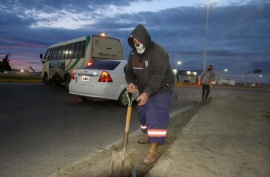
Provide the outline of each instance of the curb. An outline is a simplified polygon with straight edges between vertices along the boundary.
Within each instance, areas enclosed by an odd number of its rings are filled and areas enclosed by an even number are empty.
[[[0,79],[0,82],[9,82],[24,83],[42,83],[42,80],[27,80],[13,79]]]
[[[184,83],[182,82],[176,82],[175,85],[175,87],[180,87],[184,86]]]

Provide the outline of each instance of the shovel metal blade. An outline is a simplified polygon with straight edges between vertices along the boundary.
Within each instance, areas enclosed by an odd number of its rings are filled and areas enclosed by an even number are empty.
[[[125,154],[126,154],[125,150],[121,150],[123,151],[112,151],[112,156],[110,166],[109,172],[109,176],[123,176],[126,170],[124,172],[124,169],[129,169],[130,167],[131,166],[127,163],[125,163]]]

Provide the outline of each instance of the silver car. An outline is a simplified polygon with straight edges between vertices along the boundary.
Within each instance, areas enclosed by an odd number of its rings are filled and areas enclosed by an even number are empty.
[[[109,99],[118,101],[120,106],[127,106],[128,102],[125,92],[127,88],[127,85],[124,72],[127,61],[125,60],[99,60],[94,62],[89,66],[88,66],[83,69],[79,69],[73,70],[70,83],[69,84],[69,93],[75,95],[79,96],[84,101],[95,98]]]

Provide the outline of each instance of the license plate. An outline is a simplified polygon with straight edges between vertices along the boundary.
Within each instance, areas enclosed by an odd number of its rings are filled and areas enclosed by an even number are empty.
[[[90,81],[90,77],[88,76],[82,76],[81,79],[81,81]]]

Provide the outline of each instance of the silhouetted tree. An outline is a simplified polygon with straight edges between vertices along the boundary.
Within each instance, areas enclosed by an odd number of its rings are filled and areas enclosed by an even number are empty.
[[[11,71],[11,68],[9,64],[10,59],[9,61],[8,56],[7,54],[5,58],[3,58],[2,67],[3,65],[3,70],[6,71]]]
[[[4,72],[3,63],[4,62],[0,61],[0,72]]]

